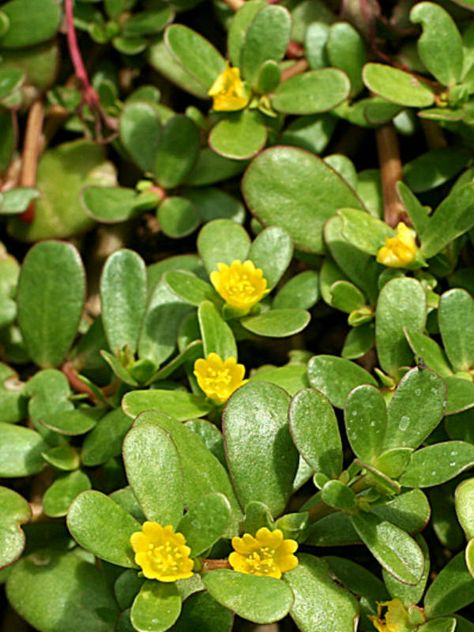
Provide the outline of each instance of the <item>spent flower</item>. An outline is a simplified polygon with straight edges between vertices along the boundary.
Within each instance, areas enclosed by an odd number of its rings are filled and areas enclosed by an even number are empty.
[[[242,573],[281,579],[282,574],[295,568],[298,564],[298,559],[294,554],[298,547],[297,542],[291,539],[284,539],[283,532],[279,529],[272,531],[265,527],[261,527],[254,536],[247,533],[240,537],[233,537],[232,542],[233,551],[229,557],[229,562],[233,569]]]
[[[416,234],[414,230],[409,228],[404,222],[400,222],[396,228],[396,236],[385,238],[385,243],[379,250],[377,254],[377,261],[386,266],[396,268],[403,268],[413,263],[417,256],[418,248],[416,242]]]
[[[190,557],[191,549],[187,546],[184,535],[175,531],[171,525],[163,526],[157,522],[147,521],[142,525],[142,531],[133,533],[130,539],[131,545],[135,553],[135,561],[142,569],[143,575],[148,579],[156,579],[162,582],[172,582],[191,577],[193,573],[194,562]]]
[[[369,618],[378,632],[408,632],[413,629],[409,622],[409,613],[400,599],[394,599],[387,602],[382,602],[377,604],[377,616],[369,616]]]
[[[250,99],[249,91],[245,84],[240,77],[240,69],[227,66],[223,72],[216,79],[209,90],[207,94],[213,98],[213,109],[216,111],[237,111],[246,107]]]
[[[224,360],[216,353],[210,353],[205,359],[201,358],[196,361],[194,365],[194,374],[202,391],[212,400],[217,404],[221,404],[225,403],[235,390],[247,382],[244,380],[245,370],[244,365],[237,363],[236,357],[231,357]]]

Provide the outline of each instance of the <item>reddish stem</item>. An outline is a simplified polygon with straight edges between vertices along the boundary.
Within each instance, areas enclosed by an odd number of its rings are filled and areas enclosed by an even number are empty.
[[[397,135],[392,124],[388,124],[377,128],[376,133],[377,145],[381,174],[382,186],[384,202],[384,218],[386,223],[392,227],[396,227],[399,221],[406,216],[405,209],[399,198],[396,186],[398,181],[402,180],[403,174]]]
[[[36,187],[38,159],[41,152],[42,140],[42,131],[44,116],[44,107],[42,101],[38,100],[33,103],[29,111],[24,141],[22,156],[22,163],[20,181],[20,186],[29,187]],[[19,216],[20,220],[26,223],[32,223],[35,215],[35,205],[32,201],[27,209]]]
[[[230,563],[225,559],[203,559],[202,562],[202,571],[205,572],[213,570],[227,569],[231,569]]]

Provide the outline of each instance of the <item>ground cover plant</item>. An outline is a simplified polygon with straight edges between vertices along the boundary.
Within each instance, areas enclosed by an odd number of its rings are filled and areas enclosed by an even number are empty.
[[[0,632],[221,632],[259,630],[263,632],[472,632],[474,628],[474,270],[474,2],[467,0],[377,2],[373,0],[8,0],[0,5]]]

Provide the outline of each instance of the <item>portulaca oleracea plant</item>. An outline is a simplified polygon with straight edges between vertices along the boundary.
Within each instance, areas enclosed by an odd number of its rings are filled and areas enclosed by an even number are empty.
[[[470,0],[417,1],[259,0],[8,0],[0,5],[0,270],[0,632],[474,632],[474,46],[474,3]]]

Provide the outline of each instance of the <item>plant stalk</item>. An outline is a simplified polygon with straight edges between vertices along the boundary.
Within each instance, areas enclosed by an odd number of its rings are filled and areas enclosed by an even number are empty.
[[[19,186],[30,187],[36,187],[38,161],[43,145],[42,129],[44,118],[44,106],[42,100],[37,100],[32,105],[29,111],[28,116],[23,148],[22,157],[22,165]],[[35,203],[31,202],[27,209],[19,216],[20,220],[26,223],[33,223],[35,212]]]
[[[381,175],[384,204],[384,217],[385,221],[389,226],[394,227],[406,216],[405,209],[399,198],[396,186],[398,181],[402,180],[403,174],[398,139],[394,128],[392,124],[387,124],[376,129],[376,136]]]

